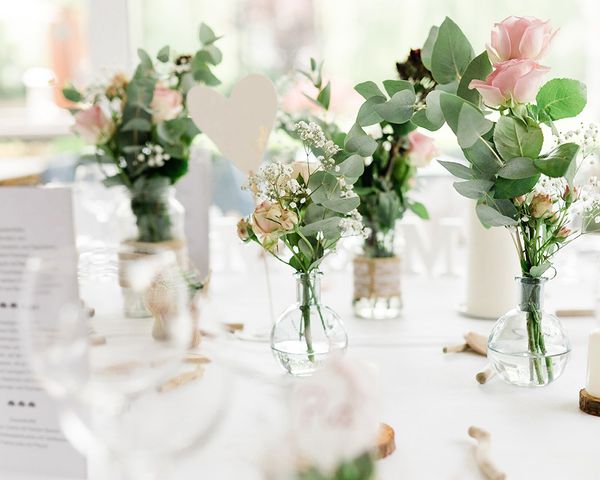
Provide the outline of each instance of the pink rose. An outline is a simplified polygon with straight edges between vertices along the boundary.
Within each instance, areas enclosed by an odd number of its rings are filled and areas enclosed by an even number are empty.
[[[486,45],[490,61],[494,64],[513,59],[524,59],[537,60],[542,57],[557,31],[552,31],[548,21],[545,22],[533,17],[522,17],[510,16],[501,22],[494,25],[491,34],[491,43]]]
[[[176,118],[181,112],[183,108],[183,102],[182,94],[178,91],[167,87],[159,83],[155,87],[151,104],[151,108],[153,113],[153,121],[156,123]]]
[[[422,167],[427,166],[438,153],[433,138],[413,130],[408,136],[409,144],[408,155],[410,164],[416,167]]]
[[[553,212],[552,211],[553,203],[552,199],[549,195],[545,194],[536,194],[533,198],[530,205],[530,209],[531,215],[535,218],[545,218],[551,216]]]
[[[315,162],[299,161],[295,161],[291,164],[292,170],[291,177],[297,180],[300,178],[302,178],[306,186],[307,185],[310,177],[320,166]]]
[[[273,204],[268,201],[264,201],[256,207],[252,216],[252,224],[253,230],[265,248],[269,250],[276,248],[279,237],[282,234],[293,229],[298,222],[298,217],[295,212],[285,209],[278,204]]]
[[[491,107],[496,107],[511,101],[514,103],[527,103],[532,101],[535,97],[540,87],[543,75],[550,69],[540,65],[532,60],[510,60],[495,65],[495,70],[487,77],[485,81],[479,80],[472,80],[469,85],[470,90],[476,88],[481,95],[485,104]]]
[[[85,110],[78,111],[74,116],[75,123],[73,130],[84,139],[87,143],[94,144],[100,144],[105,142],[110,137],[114,130],[114,125],[111,118],[107,116],[99,105],[95,105]]]

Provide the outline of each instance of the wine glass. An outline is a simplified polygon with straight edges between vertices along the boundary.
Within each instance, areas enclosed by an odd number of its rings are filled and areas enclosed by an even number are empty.
[[[89,264],[77,282],[77,260],[72,250],[40,250],[28,260],[23,285],[22,318],[19,323],[33,373],[43,388],[58,402],[63,430],[69,441],[95,462],[109,466],[105,479],[142,479],[165,478],[162,470],[172,458],[203,442],[213,433],[227,406],[229,379],[220,365],[205,354],[208,348],[196,347],[193,354],[189,350],[198,337],[196,313],[189,276],[172,251],[156,249],[141,255],[135,251],[107,251],[112,260]],[[148,310],[148,318],[129,318],[123,314],[121,291],[123,284],[137,292]]]

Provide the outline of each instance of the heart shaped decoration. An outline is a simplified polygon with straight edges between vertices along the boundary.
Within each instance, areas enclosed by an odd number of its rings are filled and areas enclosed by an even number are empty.
[[[274,85],[267,77],[257,74],[252,74],[239,81],[234,87],[229,98],[204,85],[196,85],[187,93],[187,107],[191,117],[199,129],[213,141],[223,156],[227,158],[246,174],[257,171],[262,161],[269,136],[274,124],[277,110],[277,95]]]

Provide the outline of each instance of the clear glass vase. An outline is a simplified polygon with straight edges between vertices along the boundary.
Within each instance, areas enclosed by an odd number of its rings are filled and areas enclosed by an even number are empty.
[[[355,257],[353,264],[354,280],[353,310],[357,317],[367,319],[389,319],[399,317],[402,311],[401,278],[401,260],[397,253],[395,246],[395,228],[384,232],[371,229],[372,233],[365,241],[363,248],[363,255]]]
[[[331,353],[345,350],[347,346],[347,335],[339,315],[326,305],[321,304],[320,293],[320,282],[322,274],[316,270],[309,273],[296,273],[297,301],[284,311],[273,326],[271,334],[271,348],[275,357],[282,367],[289,373],[296,376],[308,376],[312,374],[318,369]]]
[[[520,290],[520,302],[518,307],[508,312],[497,321],[488,339],[488,357],[499,377],[509,384],[531,387],[544,386],[556,380],[563,372],[567,362],[570,350],[570,344],[558,317],[543,310],[543,289],[547,279],[543,278],[519,277],[518,281]]]
[[[185,214],[184,208],[175,197],[175,189],[171,185],[159,188],[138,189],[134,191],[128,191],[128,195],[117,210],[117,218],[121,243],[119,258],[119,268],[123,270],[134,262],[166,250],[171,251],[175,254],[177,262],[182,269],[188,269],[188,256],[184,230]],[[123,295],[124,311],[128,317],[150,317],[151,315],[145,304],[146,300],[142,294],[134,289],[122,274],[121,285]]]

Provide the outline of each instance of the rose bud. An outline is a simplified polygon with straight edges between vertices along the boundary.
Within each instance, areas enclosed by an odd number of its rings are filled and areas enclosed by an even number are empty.
[[[572,233],[570,229],[564,226],[557,232],[556,237],[556,238],[560,240],[564,240],[568,238],[571,234]]]
[[[531,215],[535,218],[542,218],[552,213],[551,211],[553,204],[552,199],[549,195],[545,194],[536,194],[533,198],[530,205],[530,209]]]
[[[238,236],[242,241],[246,242],[251,239],[250,238],[250,225],[248,221],[244,218],[241,218],[237,225],[237,232]]]
[[[524,195],[520,195],[520,196],[513,198],[513,204],[517,206],[520,206],[524,204],[526,200],[526,196]]]

